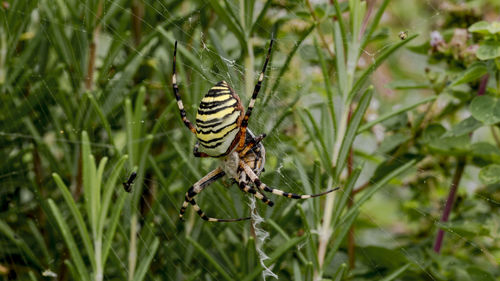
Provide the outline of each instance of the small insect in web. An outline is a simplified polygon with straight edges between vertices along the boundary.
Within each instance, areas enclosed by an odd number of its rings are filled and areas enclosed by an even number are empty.
[[[176,73],[176,61],[177,41],[174,47],[172,83],[173,91],[180,113],[181,118],[185,125],[197,138],[193,153],[195,157],[211,157],[220,159],[220,166],[206,175],[190,187],[186,193],[179,215],[181,221],[187,208],[190,204],[203,220],[214,222],[233,222],[251,219],[251,217],[227,219],[220,219],[207,216],[201,209],[194,199],[197,195],[212,183],[226,175],[235,180],[240,190],[251,194],[269,206],[273,206],[275,204],[265,196],[263,192],[267,192],[294,199],[304,199],[321,196],[338,189],[334,188],[317,194],[307,194],[301,195],[287,192],[269,187],[260,180],[259,176],[264,169],[265,161],[265,149],[262,141],[267,135],[263,134],[256,136],[248,127],[248,122],[255,104],[271,54],[273,41],[271,39],[262,71],[259,76],[246,111],[244,109],[239,97],[226,81],[222,81],[213,86],[202,99],[196,115],[196,126],[188,120],[180,95]]]
[[[123,186],[125,191],[127,192],[131,192],[132,185],[137,175],[137,173],[136,172],[132,172],[127,181],[122,183]]]
[[[398,37],[402,40],[406,40],[408,37],[408,31],[401,31],[398,36],[400,36]]]

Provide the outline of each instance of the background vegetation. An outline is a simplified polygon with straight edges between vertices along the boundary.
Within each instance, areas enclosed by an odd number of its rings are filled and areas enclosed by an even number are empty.
[[[324,1],[244,0],[240,1],[118,0],[0,0],[0,247],[0,278],[6,280],[261,280],[265,264],[282,280],[496,280],[500,274],[500,127],[500,4],[495,1]],[[272,209],[258,202],[257,211],[266,219],[259,226],[270,234],[265,242],[256,241],[256,232],[250,222],[219,224],[204,222],[190,209],[184,222],[178,221],[178,211],[187,188],[218,164],[217,160],[193,158],[194,136],[182,125],[171,90],[172,43],[179,40],[178,67],[181,94],[189,116],[193,120],[200,99],[212,84],[225,79],[236,89],[246,106],[271,36],[276,39],[270,66],[249,127],[257,134],[266,133],[267,164],[261,179],[271,186],[298,193],[319,192],[338,185],[342,188],[330,196],[302,201],[273,197],[276,204]],[[223,218],[248,216],[250,200],[227,180],[216,183],[199,196],[198,203],[211,216]],[[121,185],[134,170],[138,175],[130,194]],[[270,257],[260,263],[259,249]]]

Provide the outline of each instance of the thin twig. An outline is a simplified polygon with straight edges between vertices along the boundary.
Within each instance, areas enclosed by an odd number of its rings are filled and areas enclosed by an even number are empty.
[[[486,75],[482,76],[477,94],[477,96],[481,96],[484,95],[489,78],[489,74],[484,74]]]
[[[335,56],[328,46],[328,45],[321,30],[320,24],[316,14],[315,13],[312,6],[310,2],[310,0],[306,0],[307,6],[312,16],[318,31],[318,34],[323,45],[323,46],[328,52],[332,59],[336,57]]]
[[[440,222],[447,222],[450,214],[453,207],[454,202],[456,193],[465,167],[466,161],[465,155],[458,158],[458,162],[455,171],[450,188],[450,189],[443,213]],[[435,242],[434,247],[434,251],[438,254],[440,251],[442,246],[444,235],[444,229],[439,229]]]
[[[98,38],[100,31],[101,25],[100,23],[102,11],[102,1],[99,1],[97,8],[96,17],[96,24],[93,31],[90,45],[89,50],[89,56],[87,66],[87,75],[85,79],[85,90],[92,90],[93,86],[93,77],[95,65],[96,54],[97,48]]]
[[[353,189],[352,195],[355,195],[370,186],[370,182],[368,181],[366,182],[357,188]]]
[[[372,0],[367,0],[366,3],[367,1],[368,8],[362,23],[362,26],[360,32],[358,36],[359,40],[360,40],[365,32],[366,28],[368,24],[369,19],[373,10],[376,1]]]
[[[134,41],[135,45],[137,46],[140,44],[142,35],[142,24],[144,13],[144,5],[142,1],[143,0],[133,0],[131,8],[132,14],[132,26]]]
[[[348,233],[348,248],[349,266],[352,270],[355,266],[355,244],[354,229],[354,225],[351,225],[351,226]],[[353,169],[353,149],[351,145],[348,156],[347,163],[348,176],[351,177]],[[347,204],[348,208],[352,208],[354,204],[354,194],[352,190],[350,195],[349,195]],[[352,115],[352,106],[349,106],[349,110],[348,123],[350,123]]]

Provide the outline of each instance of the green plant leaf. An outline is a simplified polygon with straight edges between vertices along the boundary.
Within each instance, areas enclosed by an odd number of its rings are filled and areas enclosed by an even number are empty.
[[[92,242],[86,225],[82,215],[73,199],[73,198],[68,189],[58,174],[54,173],[52,176],[64,199],[69,208],[74,220],[75,221],[85,248],[92,264],[95,269],[95,259],[94,250],[92,246]]]
[[[188,236],[187,235],[186,239],[189,243],[190,242],[201,255],[206,258],[206,259],[221,275],[225,280],[234,280],[220,265],[205,249],[205,248],[192,238]]]
[[[485,124],[492,125],[500,122],[500,99],[495,97],[487,96],[478,96],[473,99],[470,105],[470,111],[473,117],[478,120]]]
[[[500,148],[490,143],[484,142],[480,142],[476,143],[472,143],[472,155],[481,159],[487,163],[500,163]]]
[[[482,62],[477,62],[468,67],[468,68],[459,74],[457,78],[456,78],[451,82],[450,87],[452,87],[478,80],[478,79],[484,75],[488,72],[488,68],[486,64]]]
[[[385,137],[379,147],[378,152],[387,154],[400,145],[404,143],[412,138],[411,134],[406,134],[398,132],[392,135]]]
[[[373,63],[366,69],[364,71],[361,75],[356,81],[356,82],[350,91],[348,97],[349,102],[354,96],[363,86],[368,79],[371,73],[377,69],[387,58],[397,50],[411,41],[419,35],[417,34],[414,35],[409,37],[405,40],[400,42],[385,50],[376,58],[374,63]]]
[[[76,278],[80,278],[83,280],[90,280],[90,276],[88,275],[88,271],[85,265],[81,254],[80,249],[77,245],[71,232],[59,209],[55,203],[52,199],[48,199],[48,204],[54,217],[65,242],[72,258],[74,264],[78,273],[78,276],[73,276]]]
[[[471,266],[466,268],[468,275],[469,273],[470,280],[479,281],[495,281],[495,278],[488,272],[479,267],[475,266]]]
[[[354,204],[345,215],[343,218],[347,217],[358,210],[362,204],[370,198],[380,189],[386,185],[389,181],[405,172],[416,164],[417,160],[412,160],[402,165],[400,163],[398,168],[393,170],[375,183],[366,190],[358,200],[356,200]]]
[[[356,136],[359,126],[366,111],[373,95],[373,87],[369,87],[362,95],[358,104],[358,106],[354,112],[351,119],[349,123],[339,151],[337,162],[335,166],[337,175],[338,176],[345,166],[347,157]]]
[[[435,222],[436,226],[445,230],[452,233],[459,235],[468,239],[476,238],[483,235],[489,235],[489,231],[485,228],[480,223],[476,222],[459,222],[449,221],[447,222]]]
[[[231,16],[228,12],[227,7],[225,8],[221,6],[218,0],[209,0],[210,5],[211,5],[215,12],[219,17],[225,24],[228,29],[235,35],[238,40],[240,44],[240,48],[244,53],[247,48],[246,37],[243,30],[241,30],[239,23],[235,22]]]
[[[10,226],[2,220],[0,220],[0,233],[2,234],[15,245],[20,248],[27,257],[34,265],[40,269],[42,269],[42,264],[38,258],[27,243],[25,242],[23,238],[18,236]]]
[[[369,129],[375,125],[393,117],[402,113],[410,110],[422,104],[424,104],[433,101],[437,98],[437,96],[433,96],[424,99],[415,103],[400,108],[392,112],[387,113],[382,115],[376,119],[367,123],[359,127],[358,133],[360,133],[364,131]]]
[[[141,259],[133,280],[142,281],[145,277],[150,267],[150,265],[156,253],[160,243],[159,244],[159,240],[156,236],[152,243],[148,245],[148,249],[146,257],[144,257]]]
[[[496,164],[492,164],[482,168],[479,173],[479,178],[482,183],[487,185],[494,184],[500,182],[500,165]]]
[[[480,44],[479,48],[477,49],[476,56],[481,60],[487,60],[496,58],[500,57],[500,42],[496,41],[489,40]]]
[[[476,120],[474,117],[471,116],[461,121],[457,124],[453,126],[451,130],[446,132],[443,136],[447,137],[450,136],[459,136],[471,133],[482,126],[482,123]]]
[[[393,280],[398,277],[403,273],[410,267],[411,263],[408,263],[395,270],[389,275],[380,281],[389,281]]]
[[[492,35],[496,34],[500,34],[500,22],[491,22],[481,21],[475,23],[471,25],[468,29],[469,32],[480,33],[478,34],[486,35],[490,34]]]

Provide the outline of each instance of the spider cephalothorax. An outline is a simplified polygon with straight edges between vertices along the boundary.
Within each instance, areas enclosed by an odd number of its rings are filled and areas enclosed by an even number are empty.
[[[264,191],[294,199],[303,199],[320,196],[336,190],[332,189],[318,194],[308,195],[299,195],[271,188],[260,181],[259,176],[263,170],[265,162],[265,151],[264,146],[261,142],[265,135],[256,136],[247,128],[249,119],[262,83],[267,65],[269,61],[272,48],[273,40],[271,40],[264,65],[245,113],[239,97],[226,81],[222,81],[213,86],[203,98],[198,108],[195,127],[187,118],[178,88],[176,73],[176,58],[177,42],[175,42],[173,62],[173,73],[172,77],[173,91],[179,108],[182,121],[197,136],[197,142],[194,148],[194,156],[199,157],[215,157],[220,158],[221,162],[220,166],[209,173],[189,188],[185,195],[185,199],[180,210],[180,218],[182,219],[186,209],[190,203],[203,220],[215,222],[228,222],[245,220],[251,218],[225,219],[219,219],[206,216],[195,201],[194,197],[210,184],[216,180],[226,175],[235,180],[242,191],[250,193],[271,207],[274,203],[263,194]]]

